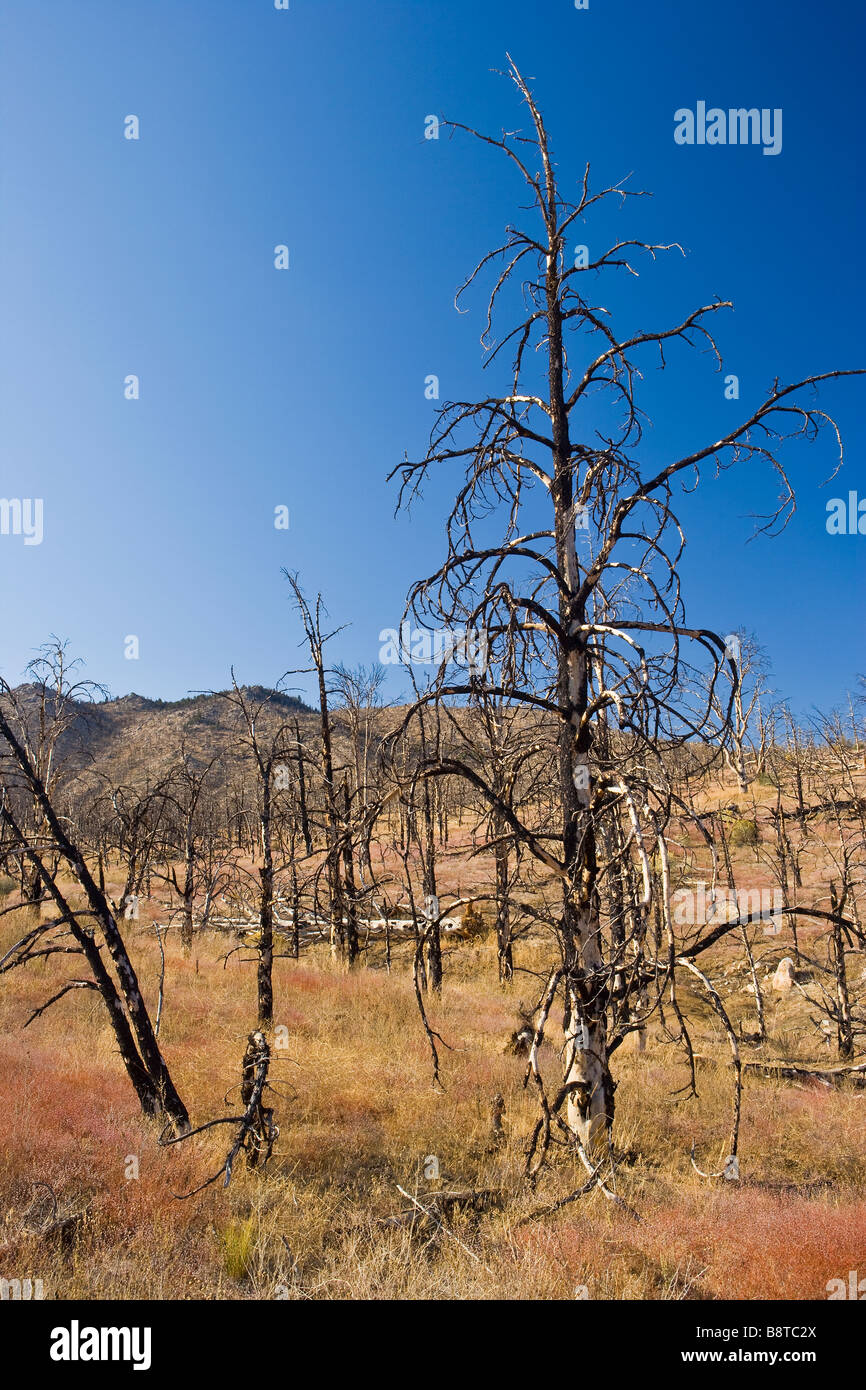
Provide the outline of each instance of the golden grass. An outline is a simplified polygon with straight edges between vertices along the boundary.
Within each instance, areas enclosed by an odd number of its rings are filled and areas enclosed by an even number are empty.
[[[288,1029],[288,1048],[274,1050],[273,1080],[280,1137],[264,1175],[237,1165],[231,1187],[213,1186],[189,1201],[176,1199],[219,1168],[227,1148],[228,1126],[167,1150],[158,1148],[155,1127],[141,1118],[95,996],[72,995],[22,1033],[26,1014],[55,988],[56,975],[42,965],[4,977],[0,1073],[0,1215],[9,1244],[0,1255],[0,1275],[43,1279],[47,1298],[572,1298],[582,1284],[593,1298],[822,1298],[827,1280],[866,1266],[866,1179],[863,1167],[863,1093],[797,1089],[791,1083],[749,1076],[744,1097],[740,1183],[706,1183],[688,1160],[693,1140],[701,1167],[715,1166],[724,1155],[730,1121],[730,1071],[719,1025],[696,995],[687,999],[699,1062],[699,1100],[674,1095],[688,1079],[682,1059],[653,1024],[644,1055],[627,1043],[616,1053],[618,1191],[642,1216],[639,1224],[596,1192],[550,1216],[519,1224],[582,1183],[582,1171],[558,1148],[535,1193],[522,1182],[523,1144],[535,1118],[534,1100],[522,1087],[524,1063],[502,1049],[517,1020],[516,999],[533,994],[526,976],[505,993],[498,985],[492,947],[482,941],[448,951],[443,999],[429,1002],[431,1021],[449,1046],[441,1048],[444,1092],[432,1087],[429,1051],[418,1020],[404,952],[390,975],[380,968],[345,972],[322,950],[275,964],[275,1021]],[[236,1112],[240,1059],[254,1010],[254,970],[237,955],[223,968],[224,938],[206,933],[187,957],[170,934],[161,1044],[195,1123]],[[487,1188],[503,1193],[503,1209],[455,1219],[444,1232],[431,1223],[393,1224],[409,1208],[397,1185],[424,1201],[443,1188]],[[52,1185],[63,1212],[86,1214],[66,1248],[20,1231],[40,1181]],[[150,1004],[155,994],[159,956],[144,921],[129,936]],[[500,1149],[489,1142],[489,1107],[497,1090],[505,1097],[506,1142]],[[771,1029],[804,1034],[793,1005],[767,1001]],[[735,977],[728,1000],[735,1015],[748,1019],[753,1005]],[[556,1085],[555,1029],[544,1051],[544,1074]],[[425,1178],[425,1161],[437,1158],[440,1178]]]
[[[508,991],[498,985],[494,945],[488,936],[447,946],[443,997],[427,1000],[431,1023],[447,1044],[439,1047],[444,1091],[432,1086],[429,1049],[417,1016],[406,945],[396,947],[390,975],[377,942],[364,968],[348,973],[322,947],[274,962],[275,1022],[287,1031],[288,1047],[274,1046],[272,1076],[279,1140],[264,1174],[238,1163],[229,1189],[217,1183],[189,1201],[177,1199],[221,1167],[231,1131],[227,1126],[166,1149],[157,1145],[157,1128],[141,1117],[96,995],[74,992],[24,1031],[23,1022],[76,970],[43,963],[3,975],[0,990],[0,1276],[42,1278],[47,1298],[570,1299],[584,1285],[593,1299],[824,1298],[828,1280],[866,1269],[865,1092],[804,1086],[749,1074],[745,1082],[740,1150],[741,1182],[706,1182],[691,1167],[692,1143],[701,1168],[717,1168],[726,1156],[731,1114],[731,1056],[718,1020],[694,981],[683,980],[679,991],[697,1053],[699,1097],[686,1099],[687,1067],[654,1017],[641,1055],[630,1038],[615,1055],[617,1191],[642,1218],[639,1223],[596,1191],[551,1215],[531,1217],[581,1185],[585,1174],[558,1146],[533,1193],[522,1178],[524,1144],[537,1114],[521,1060],[503,1051],[522,1000],[535,1001],[539,981],[520,972]],[[222,963],[233,939],[201,932],[187,956],[173,929],[166,942],[166,992],[160,1043],[195,1124],[237,1112],[240,1061],[255,1014],[255,971],[243,950]],[[766,993],[768,1043],[743,1055],[829,1060],[802,998]],[[730,938],[701,961],[720,989],[734,1026],[753,1031],[756,1012],[738,942]],[[425,1204],[443,1189],[492,1189],[502,1208],[456,1218],[443,1230],[423,1217],[403,1222],[409,1206],[398,1185]],[[440,892],[485,892],[490,865],[464,857],[468,831],[457,827],[439,866]],[[153,1017],[160,960],[149,916],[159,905],[143,904],[143,920],[123,926]],[[29,1232],[45,1194],[37,1183],[51,1184],[61,1215],[82,1214],[73,1237],[62,1244]],[[826,861],[816,832],[800,901],[819,902],[825,892]],[[745,846],[734,855],[741,883],[771,885],[769,863]],[[544,942],[529,938],[516,946],[518,966],[543,973],[550,959]],[[756,936],[761,979],[791,947],[789,939]],[[36,917],[30,908],[0,919],[0,948],[13,942]],[[556,1019],[542,1053],[543,1072],[554,1089],[559,1065]],[[490,1141],[490,1104],[496,1091],[506,1099],[504,1144]],[[799,938],[811,948],[818,930],[803,926]],[[700,842],[694,840],[694,877],[700,877]]]

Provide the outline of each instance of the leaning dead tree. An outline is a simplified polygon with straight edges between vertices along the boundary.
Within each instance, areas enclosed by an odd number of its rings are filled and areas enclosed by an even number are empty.
[[[0,699],[0,736],[4,745],[0,761],[0,825],[9,850],[28,864],[30,873],[40,881],[43,896],[50,899],[56,912],[50,920],[37,922],[0,960],[0,972],[59,954],[82,955],[90,973],[83,979],[67,980],[60,990],[33,1014],[30,1021],[72,991],[83,988],[97,990],[103,1000],[121,1057],[145,1115],[161,1117],[177,1135],[189,1129],[188,1112],[177,1092],[164,1059],[116,917],[102,888],[96,883],[82,853],[49,794],[28,749],[24,732],[15,729]],[[74,907],[58,883],[60,865],[78,881],[88,906]],[[17,806],[30,800],[38,808],[39,834],[27,834]],[[5,682],[0,682],[0,694],[11,694]],[[106,951],[112,966],[103,958]]]
[[[738,675],[720,635],[687,622],[678,573],[684,537],[674,509],[677,488],[695,490],[702,470],[769,465],[781,487],[782,499],[758,530],[773,535],[793,513],[794,495],[781,460],[783,442],[797,435],[812,439],[827,425],[842,456],[838,428],[813,402],[817,385],[852,373],[833,370],[774,387],[732,430],[660,465],[642,451],[641,371],[647,359],[664,369],[671,349],[703,347],[722,366],[710,324],[731,304],[714,299],[658,330],[621,332],[595,296],[599,278],[636,272],[633,262],[674,248],[625,239],[588,259],[570,250],[580,225],[597,204],[640,197],[620,184],[591,192],[588,165],[572,201],[565,196],[541,113],[527,83],[509,59],[511,77],[528,115],[528,131],[487,136],[456,122],[444,122],[453,132],[466,131],[509,161],[535,214],[532,227],[508,226],[503,243],[486,254],[458,293],[458,302],[481,273],[497,265],[482,337],[488,369],[514,354],[500,389],[479,400],[448,401],[438,413],[426,456],[399,465],[399,506],[413,503],[433,470],[457,469],[457,496],[446,522],[447,554],[438,570],[412,587],[408,610],[421,625],[482,634],[486,656],[463,674],[445,656],[433,686],[421,696],[395,736],[399,738],[427,706],[455,699],[495,699],[545,714],[556,723],[553,818],[541,824],[518,812],[478,766],[445,751],[425,762],[424,776],[465,778],[520,846],[560,886],[555,957],[535,1014],[534,1060],[556,1000],[563,1009],[564,1046],[561,1083],[552,1099],[540,1085],[541,1150],[561,1124],[584,1159],[608,1137],[615,1109],[611,1056],[627,1035],[642,1028],[683,962],[690,971],[703,943],[676,937],[670,915],[671,876],[666,831],[676,804],[666,768],[686,742],[720,743],[729,724]],[[712,709],[726,662],[731,677],[720,721]],[[497,342],[490,338],[501,310],[515,315]],[[700,667],[704,702],[696,711],[690,701]]]

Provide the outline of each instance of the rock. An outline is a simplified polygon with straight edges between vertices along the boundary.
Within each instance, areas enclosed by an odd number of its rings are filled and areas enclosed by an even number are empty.
[[[789,992],[795,982],[794,960],[787,956],[780,961],[772,978],[772,988],[778,992],[783,993]]]

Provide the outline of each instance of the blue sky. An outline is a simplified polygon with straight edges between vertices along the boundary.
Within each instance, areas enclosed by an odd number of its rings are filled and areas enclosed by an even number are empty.
[[[582,12],[568,0],[374,0],[293,0],[287,13],[268,0],[5,1],[0,65],[0,424],[2,497],[44,499],[43,544],[0,534],[1,674],[15,681],[40,641],[57,632],[112,691],[170,698],[227,683],[230,663],[243,681],[267,683],[304,659],[280,567],[298,570],[309,594],[321,590],[342,633],[331,654],[351,665],[377,659],[380,629],[398,624],[408,584],[439,564],[448,484],[443,477],[410,518],[392,516],[396,492],[385,476],[404,454],[422,455],[435,408],[424,396],[425,376],[438,374],[443,398],[471,396],[481,384],[482,299],[457,316],[453,291],[526,198],[506,163],[467,138],[424,140],[424,117],[443,114],[493,132],[524,121],[511,85],[493,72],[511,52],[544,108],[565,189],[573,188],[587,159],[603,184],[634,172],[633,185],[655,193],[584,231],[681,242],[685,249],[608,296],[630,325],[663,327],[717,295],[736,304],[718,331],[727,370],[739,375],[741,400],[729,403],[708,359],[676,355],[663,381],[648,375],[652,458],[705,443],[761,399],[773,380],[865,364],[861,129],[864,14],[848,4],[734,0],[723,6],[595,0]],[[679,509],[689,540],[683,572],[689,620],[701,627],[754,630],[772,658],[775,686],[801,710],[840,704],[866,664],[862,626],[866,537],[826,534],[827,499],[866,491],[866,387],[857,380],[825,389],[820,403],[839,419],[848,451],[844,474],[822,489],[833,460],[829,441],[788,452],[799,510],[782,537],[752,541],[749,513],[765,511],[776,493],[771,477],[741,468],[705,485]],[[783,151],[773,158],[754,147],[679,147],[673,140],[675,109],[707,105],[783,109]],[[289,245],[290,270],[274,270],[274,245]],[[140,400],[124,399],[124,378],[140,376]],[[126,115],[140,117],[140,140],[123,138]],[[289,530],[273,528],[275,506],[290,508]],[[139,660],[124,659],[124,638],[139,636]],[[408,687],[398,671],[388,685],[394,697]]]

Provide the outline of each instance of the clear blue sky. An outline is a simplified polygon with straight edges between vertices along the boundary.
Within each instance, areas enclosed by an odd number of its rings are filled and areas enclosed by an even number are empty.
[[[736,303],[719,332],[728,370],[740,376],[741,402],[725,402],[709,361],[682,362],[679,391],[648,385],[654,427],[646,448],[659,457],[706,442],[781,378],[864,364],[862,81],[866,20],[850,3],[594,0],[581,12],[568,0],[293,0],[285,13],[268,0],[4,1],[0,71],[0,296],[3,306],[0,496],[45,499],[43,544],[0,535],[1,673],[13,681],[50,631],[62,635],[110,690],[167,698],[226,684],[231,662],[243,681],[267,683],[303,659],[280,568],[298,569],[309,593],[322,589],[334,621],[351,624],[331,652],[350,665],[377,659],[379,629],[398,624],[408,583],[439,563],[447,486],[431,487],[422,510],[394,520],[390,467],[423,453],[434,407],[423,395],[426,374],[439,374],[443,398],[468,395],[479,387],[481,302],[460,318],[451,304],[458,283],[526,199],[505,162],[467,139],[424,141],[424,116],[441,113],[494,132],[524,120],[511,85],[491,72],[510,53],[535,83],[567,189],[588,160],[604,183],[626,176],[655,193],[610,224],[615,233],[684,244],[688,258],[670,257],[618,299],[631,322],[660,328],[717,294]],[[751,512],[766,510],[774,484],[739,468],[681,507],[689,539],[684,575],[689,620],[725,632],[742,626],[757,633],[773,661],[776,687],[802,709],[839,704],[866,664],[863,629],[866,536],[828,536],[824,523],[827,498],[866,490],[866,386],[856,381],[821,393],[847,439],[845,473],[821,490],[832,460],[829,443],[789,453],[800,508],[784,536],[748,543]],[[707,105],[783,108],[783,149],[678,147],[673,140],[675,109]],[[290,246],[290,270],[273,269],[275,244]],[[140,140],[122,138],[126,115],[140,117]],[[124,400],[123,381],[140,376],[141,400]],[[123,659],[126,635],[140,637],[140,660]],[[290,507],[290,530],[273,528],[276,505]]]

